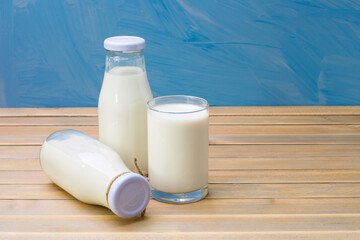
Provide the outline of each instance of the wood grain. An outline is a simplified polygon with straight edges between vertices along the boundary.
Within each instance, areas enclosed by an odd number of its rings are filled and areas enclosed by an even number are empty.
[[[261,184],[253,183],[247,183],[245,184],[209,184],[209,192],[208,199],[248,199],[267,198],[280,199],[289,198],[293,199],[300,198],[356,198],[360,197],[360,183],[307,183],[303,184],[299,183],[280,183],[282,184],[266,183]],[[3,200],[38,200],[63,200],[74,199],[73,197],[55,185],[53,184],[46,184],[34,185],[30,184],[26,185],[12,185],[0,185],[0,199]]]
[[[356,144],[342,145],[280,145],[282,144],[274,145],[262,145],[258,144],[256,145],[213,145],[209,147],[209,156],[212,158],[268,158],[276,158],[313,157],[360,157],[360,145]]]
[[[158,216],[174,215],[181,216],[218,216],[239,215],[239,216],[256,214],[265,215],[269,215],[286,214],[290,215],[301,214],[360,214],[360,198],[334,198],[328,199],[321,198],[313,199],[206,199],[200,202],[189,204],[182,204],[175,207],[170,204],[166,204],[153,200],[151,200],[147,208],[147,217]],[[8,216],[13,215],[21,216],[28,215],[55,215],[69,216],[90,215],[113,215],[112,211],[100,206],[96,206],[83,203],[77,200],[0,200],[0,215],[4,215]]]
[[[236,116],[240,115],[251,116],[259,116],[280,115],[293,116],[302,115],[318,115],[360,115],[360,106],[295,106],[279,106],[275,107],[269,106],[263,107],[211,107],[209,112],[213,115],[232,115]]]
[[[306,183],[313,182],[311,183],[332,182],[360,182],[360,170],[291,170],[282,170],[254,170],[250,171],[246,170],[209,170],[209,183]]]
[[[80,116],[74,117],[40,117],[36,116],[24,117],[19,116],[21,117],[0,117],[0,126],[62,126],[66,129],[66,126],[97,126],[98,124],[98,120],[97,116],[84,117]]]
[[[7,117],[17,117],[22,116],[20,117],[40,116],[44,117],[53,116],[74,117],[79,116],[84,117],[93,116],[97,116],[97,108],[92,107],[86,108],[81,107],[83,108],[0,108],[0,116]]]
[[[356,144],[360,142],[360,125],[214,125],[209,127],[210,139],[210,144]],[[98,126],[82,126],[70,125],[65,127],[63,126],[0,126],[0,145],[41,145],[48,135],[56,131],[64,129],[75,129],[83,132],[95,138],[98,138]]]
[[[360,115],[323,115],[315,116],[317,115],[294,116],[272,115],[264,117],[265,116],[224,116],[218,115],[220,116],[211,115],[209,121],[209,125],[343,125],[345,124],[360,125]],[[69,117],[53,116],[48,117],[40,116],[30,116],[26,117],[22,116],[16,117],[0,117],[0,126],[73,126],[98,126],[98,120],[97,116],[82,117],[84,116]]]
[[[209,141],[209,145],[225,145],[227,144],[232,145],[236,144],[247,145],[261,144],[266,145],[282,144],[283,145],[306,144],[327,145],[332,144],[336,145],[353,144],[360,144],[360,135],[328,135],[326,136],[314,134],[312,135],[285,135],[287,134],[279,135],[260,135],[248,134],[228,135],[224,134],[222,135],[211,135]]]
[[[21,240],[25,239],[30,240],[40,240],[44,239],[48,240],[51,234],[51,239],[57,240],[61,239],[62,240],[68,239],[75,240],[107,240],[130,239],[138,240],[149,239],[163,240],[186,239],[190,239],[207,240],[211,239],[218,240],[239,240],[243,239],[250,240],[271,240],[275,239],[280,240],[290,240],[288,239],[305,240],[313,239],[322,240],[337,240],[341,239],[352,240],[358,240],[360,237],[360,231],[311,231],[307,232],[301,231],[272,231],[270,232],[194,232],[189,233],[183,232],[180,234],[176,232],[172,233],[136,232],[78,232],[76,234],[64,232],[50,232],[32,233],[28,232],[22,233],[11,233],[7,232],[3,233],[0,239],[13,240]]]
[[[309,124],[312,125],[332,125],[355,124],[360,124],[360,115],[304,115],[293,115],[288,116],[284,115],[272,115],[264,117],[265,116],[258,116],[250,115],[246,116],[242,115],[238,116],[214,116],[210,116],[210,124],[213,125],[264,125],[266,124],[271,125],[305,125]]]
[[[9,158],[1,159],[0,157],[0,170],[41,170],[40,162],[38,158]]]
[[[308,157],[290,157],[278,158],[274,157],[264,158],[209,158],[209,170],[244,169],[263,169],[261,170],[270,169],[360,169],[360,157],[339,157],[335,156],[321,157]],[[15,159],[16,158],[2,159],[0,157],[0,170],[41,170],[40,163],[38,158],[30,158],[26,159],[21,158]]]
[[[210,136],[226,135],[227,136],[250,135],[285,135],[283,134],[292,135],[350,135],[360,135],[360,125],[215,125],[209,127]]]
[[[211,198],[272,198],[276,199],[277,198],[281,199],[286,198],[337,198],[356,197],[360,197],[360,191],[359,187],[360,183],[314,183],[283,183],[279,184],[271,183],[256,184],[252,183],[244,184],[210,184],[209,187],[210,194],[206,197]]]
[[[264,145],[258,144],[256,145],[213,145],[209,147],[209,157],[212,158],[286,158],[313,157],[351,157],[360,158],[360,144],[338,145],[283,145],[279,144],[271,145]],[[40,150],[40,146],[36,145],[37,146],[0,146],[0,159],[25,159],[38,158]]]
[[[360,157],[345,157],[329,156],[325,157],[319,156],[312,156],[306,157],[290,157],[278,158],[274,157],[264,158],[253,158],[249,157],[237,158],[209,158],[209,169],[213,170],[240,169],[246,169],[250,170],[255,169],[319,169],[360,169]],[[38,170],[36,169],[28,169],[31,170]],[[16,170],[14,169],[8,169],[11,170]]]
[[[78,129],[96,138],[98,134],[96,108],[24,109],[0,109],[0,239],[50,239],[93,239],[263,239],[360,239],[360,106],[344,106],[341,107],[210,107],[209,188],[210,192],[205,200],[193,204],[177,205],[166,204],[151,200],[145,218],[137,218],[130,220],[123,220],[113,215],[109,209],[82,203],[52,183],[41,170],[38,158],[41,144],[46,137],[54,131],[66,128]]]
[[[210,115],[234,115],[236,116],[241,115],[259,116],[276,115],[360,115],[360,106],[295,106],[297,107],[289,106],[279,106],[275,107],[210,107]],[[7,116],[11,117],[18,116],[64,116],[68,117],[79,116],[97,116],[97,108],[89,107],[91,108],[0,108],[0,116]]]
[[[51,184],[31,185],[13,185],[15,184],[9,185],[0,185],[0,200],[37,200],[35,199],[61,200],[74,199],[73,197],[55,184],[49,183]]]
[[[307,183],[311,182],[316,183],[345,182],[360,182],[360,170],[315,170],[253,170],[252,171],[246,170],[209,170],[209,183]],[[2,170],[0,173],[0,184],[48,184],[52,181],[47,177],[43,171],[12,171]]]
[[[0,146],[0,159],[34,159],[34,158],[38,159],[41,147],[42,146]]]
[[[5,171],[0,171],[0,184],[21,184],[25,185],[30,184],[49,184],[53,182],[46,176],[46,174],[42,171],[9,171],[3,170]]]
[[[35,215],[30,216],[22,215],[8,215],[0,217],[0,231],[11,232],[79,232],[94,232],[98,231],[105,232],[131,232],[135,231],[148,232],[245,232],[292,231],[360,231],[360,214],[340,214],[288,215],[276,215],[252,214],[250,215],[228,215],[224,216],[198,215],[174,215],[148,216],[131,220],[125,220],[113,215],[101,215],[71,216],[61,215],[55,216],[47,215],[43,216]]]

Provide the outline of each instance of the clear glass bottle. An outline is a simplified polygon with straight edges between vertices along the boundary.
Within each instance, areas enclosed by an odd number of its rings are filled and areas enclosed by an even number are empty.
[[[136,156],[139,166],[146,174],[148,170],[147,131],[147,103],[152,97],[147,77],[143,52],[145,45],[145,40],[139,37],[121,36],[108,38],[104,42],[104,46],[107,51],[105,74],[99,98],[98,108],[99,122],[99,137],[100,141],[114,149],[122,158],[128,168],[135,171],[133,160]]]
[[[79,131],[73,130],[62,130],[53,133],[43,143],[40,153],[40,161],[42,169],[53,182],[65,190],[76,198],[86,203],[100,205],[111,209],[115,214],[124,218],[130,218],[139,215],[146,207],[150,199],[150,186],[147,180],[138,174],[131,172],[125,165],[118,154],[109,147],[102,143]]]

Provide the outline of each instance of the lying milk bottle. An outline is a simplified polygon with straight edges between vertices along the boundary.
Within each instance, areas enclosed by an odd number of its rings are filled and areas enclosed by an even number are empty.
[[[104,42],[104,46],[107,51],[105,73],[98,104],[99,126],[99,140],[114,149],[121,157],[130,170],[136,171],[132,160],[136,157],[139,165],[143,172],[147,173],[148,169],[147,132],[147,101],[152,99],[152,95],[147,78],[144,56],[142,52],[145,46],[145,40],[139,37],[123,36],[107,38]]]
[[[100,205],[111,209],[117,215],[124,218],[130,218],[139,215],[146,207],[150,199],[150,186],[147,180],[139,174],[133,173],[127,168],[117,153],[109,147],[81,132],[74,130],[62,130],[53,133],[46,139],[42,146],[40,153],[40,159],[41,167],[50,179],[56,184],[78,199],[86,203]]]

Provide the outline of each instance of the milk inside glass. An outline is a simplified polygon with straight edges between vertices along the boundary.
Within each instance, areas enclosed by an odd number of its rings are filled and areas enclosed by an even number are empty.
[[[152,188],[160,192],[171,193],[175,194],[193,192],[207,186],[208,178],[208,109],[195,104],[183,103],[167,103],[154,106],[152,110],[148,110],[148,134],[149,156],[149,175]]]
[[[132,160],[136,157],[139,165],[143,172],[147,173],[148,169],[147,136],[147,101],[152,98],[152,94],[149,85],[146,72],[144,56],[142,52],[145,46],[145,40],[138,37],[126,36],[108,37],[104,42],[104,46],[107,51],[105,73],[98,103],[99,127],[99,140],[114,149],[121,157],[130,170],[136,171]]]

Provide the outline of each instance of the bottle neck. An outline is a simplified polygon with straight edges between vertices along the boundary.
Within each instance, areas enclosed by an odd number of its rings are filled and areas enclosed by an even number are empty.
[[[120,51],[111,51],[107,50],[106,63],[106,67],[105,71],[108,72],[112,69],[116,67],[136,67],[142,69],[143,72],[145,72],[145,61],[143,53],[143,51],[126,51],[128,52]]]

